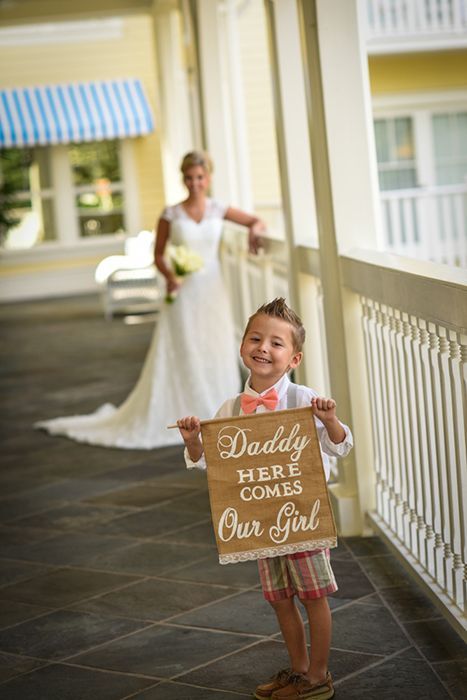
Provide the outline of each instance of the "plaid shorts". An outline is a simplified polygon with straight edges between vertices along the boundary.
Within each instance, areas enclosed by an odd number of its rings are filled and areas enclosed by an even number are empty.
[[[336,591],[337,585],[330,562],[330,553],[329,549],[306,551],[293,554],[257,560],[264,598],[269,601],[276,601],[292,597],[297,594],[300,600],[320,598]]]

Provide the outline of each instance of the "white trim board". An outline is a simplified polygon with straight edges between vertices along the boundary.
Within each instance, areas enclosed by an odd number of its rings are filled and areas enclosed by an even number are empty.
[[[395,93],[384,95],[376,95],[372,97],[372,106],[374,114],[388,110],[411,109],[436,109],[440,107],[454,109],[461,108],[465,108],[467,104],[467,89],[460,89],[458,90],[436,91],[426,91],[403,93]]]

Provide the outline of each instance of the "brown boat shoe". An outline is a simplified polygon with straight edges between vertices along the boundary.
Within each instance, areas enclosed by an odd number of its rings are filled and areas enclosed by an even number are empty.
[[[273,692],[271,696],[271,700],[329,700],[334,697],[335,693],[331,675],[328,671],[324,680],[318,683],[311,684],[307,677],[302,674],[291,674],[287,685]]]
[[[283,688],[288,685],[290,676],[293,675],[292,669],[288,668],[281,670],[273,676],[271,678],[268,682],[258,685],[253,696],[258,700],[262,700],[271,698],[274,692]]]

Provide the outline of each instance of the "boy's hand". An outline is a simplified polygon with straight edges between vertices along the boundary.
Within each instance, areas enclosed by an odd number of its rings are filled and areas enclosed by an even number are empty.
[[[187,443],[194,442],[199,436],[201,430],[200,421],[198,417],[194,416],[188,416],[177,420],[177,424],[183,439]]]
[[[204,450],[200,437],[201,430],[200,419],[195,416],[188,416],[178,420],[177,423],[179,429],[186,446],[190,458],[194,463],[198,462],[203,454]]]
[[[312,412],[323,423],[332,442],[339,444],[344,440],[346,434],[336,415],[336,403],[333,399],[329,399],[322,397],[314,397],[311,401]]]
[[[336,417],[336,403],[333,399],[329,399],[322,397],[314,397],[311,401],[312,410],[314,415],[317,417],[324,423]]]

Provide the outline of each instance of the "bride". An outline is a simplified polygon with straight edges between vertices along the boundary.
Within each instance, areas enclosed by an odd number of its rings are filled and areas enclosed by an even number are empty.
[[[43,428],[53,435],[63,435],[78,441],[110,447],[150,449],[180,442],[179,432],[165,428],[180,416],[194,414],[207,419],[213,416],[222,402],[240,390],[240,380],[237,350],[229,301],[222,279],[218,251],[224,219],[246,226],[249,230],[250,252],[257,252],[264,224],[260,219],[208,197],[212,165],[208,155],[202,152],[190,152],[183,158],[181,169],[188,196],[184,201],[164,209],[158,222],[155,250],[155,264],[165,278],[168,296],[177,294],[173,302],[165,304],[159,316],[148,353],[139,378],[132,392],[118,408],[108,403],[103,405],[92,414],[63,417],[37,423],[35,427]],[[168,242],[173,245],[184,245],[203,259],[203,269],[187,275],[181,285],[165,256]]]

